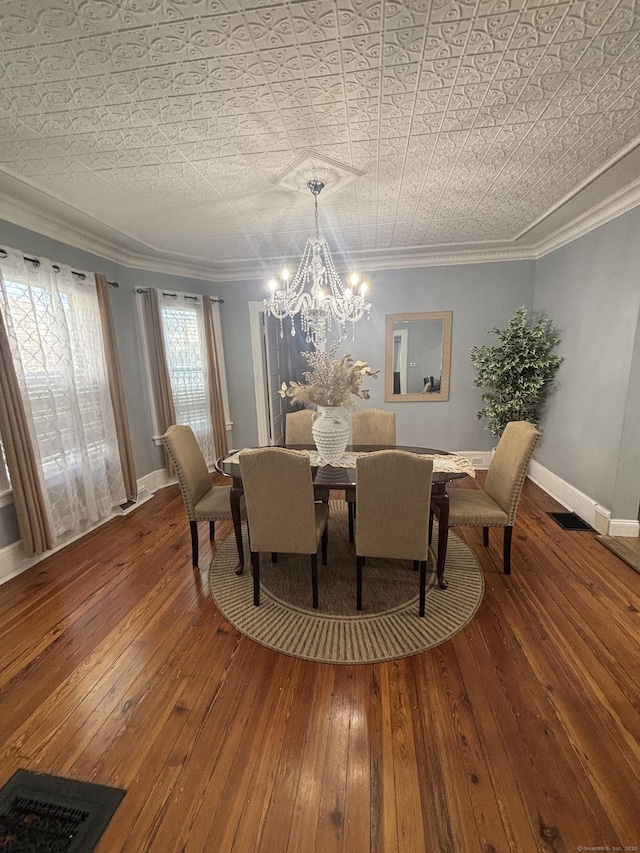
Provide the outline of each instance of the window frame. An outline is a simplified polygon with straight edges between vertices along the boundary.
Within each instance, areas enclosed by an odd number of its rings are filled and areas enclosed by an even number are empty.
[[[158,418],[157,394],[154,385],[150,357],[149,339],[144,318],[144,305],[147,289],[139,288],[136,290],[138,322],[141,342],[141,357],[143,372],[146,378],[152,425],[152,440],[156,446],[162,446],[162,431]],[[215,344],[219,370],[222,394],[225,425],[226,432],[230,431],[233,425],[229,416],[228,390],[224,355],[221,320],[219,311],[213,310],[212,314],[215,337]],[[179,291],[158,291],[160,305],[162,309],[163,298],[170,297],[177,299],[189,300],[194,304],[199,304],[204,308],[202,294],[196,294]],[[223,301],[218,297],[210,295],[211,299],[219,302]]]

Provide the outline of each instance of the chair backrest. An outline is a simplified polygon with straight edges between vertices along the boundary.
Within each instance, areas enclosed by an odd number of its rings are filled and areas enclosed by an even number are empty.
[[[354,412],[352,416],[352,440],[354,445],[396,445],[396,435],[395,412],[373,408],[369,408]]]
[[[241,452],[239,456],[247,513],[251,550],[255,551],[291,553],[315,553],[317,546],[314,493],[309,456],[303,452],[274,447],[266,447]]]
[[[196,505],[212,487],[211,478],[202,452],[190,425],[172,425],[162,437],[163,442],[174,466],[176,472],[189,519],[194,521],[194,510]]]
[[[294,445],[313,445],[314,443],[311,427],[314,412],[310,410],[305,409],[299,411],[287,413],[285,421],[285,443],[287,446]]]
[[[514,522],[530,459],[538,441],[540,434],[536,428],[526,421],[508,422],[498,443],[493,458],[490,463],[485,482],[485,492],[498,503],[508,517],[507,524],[511,526]]]
[[[428,526],[431,496],[433,461],[422,456],[399,450],[382,450],[369,453],[356,459],[356,485],[357,519],[355,537],[357,554],[363,556],[419,560],[426,560],[428,556]]]

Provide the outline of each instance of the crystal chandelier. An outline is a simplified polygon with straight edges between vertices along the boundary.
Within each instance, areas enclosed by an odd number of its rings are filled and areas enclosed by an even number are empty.
[[[346,337],[346,324],[351,323],[353,333],[356,322],[366,313],[368,318],[371,306],[366,300],[367,285],[355,272],[350,278],[350,284],[345,287],[336,271],[326,241],[319,236],[318,213],[318,196],[325,184],[318,180],[311,180],[307,184],[315,199],[315,237],[308,238],[300,264],[293,280],[289,281],[289,272],[285,266],[279,279],[273,278],[268,282],[270,296],[264,300],[265,309],[280,321],[280,335],[283,336],[283,320],[287,317],[291,318],[291,334],[295,335],[293,316],[300,313],[302,329],[308,342],[320,348],[327,342],[327,334],[333,322],[339,326],[341,337]],[[309,284],[309,290],[304,289]]]

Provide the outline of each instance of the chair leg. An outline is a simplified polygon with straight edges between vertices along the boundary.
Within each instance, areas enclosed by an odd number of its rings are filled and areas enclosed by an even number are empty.
[[[349,538],[349,542],[352,543],[354,542],[354,505],[352,502],[348,502],[348,516]]]
[[[484,547],[488,547],[489,545],[489,527],[484,525],[483,530],[483,543]]]
[[[272,563],[277,563],[278,561],[278,553],[276,552],[272,552],[271,557]]]
[[[254,606],[258,606],[260,603],[260,575],[259,552],[251,551],[251,562],[253,578],[253,600]]]
[[[428,544],[430,545],[432,541],[433,537],[433,531],[434,513],[432,507],[429,514],[428,537]]]
[[[448,540],[449,518],[449,500],[447,492],[432,495],[431,507],[438,520],[438,534],[437,567],[436,571],[438,585],[440,589],[446,589],[448,586],[448,582],[444,576]]]
[[[426,582],[427,561],[420,561],[420,578],[419,611],[419,617],[425,617]]]
[[[328,538],[328,527],[326,524],[322,535],[321,545],[322,544],[322,563],[325,567],[327,564]]]
[[[510,575],[511,571],[511,546],[513,527],[507,525],[504,529],[503,552],[503,558],[504,574]]]
[[[314,610],[318,608],[318,574],[317,553],[311,555],[312,590],[312,602]]]
[[[363,556],[357,555],[356,559],[357,573],[357,610],[362,611],[362,588],[363,568],[365,563],[365,559]]]
[[[192,563],[193,567],[198,567],[199,553],[198,532],[197,521],[190,520],[191,541],[192,547]]]
[[[210,520],[210,525],[209,523],[210,531],[210,541],[214,541],[215,539],[215,520]]]

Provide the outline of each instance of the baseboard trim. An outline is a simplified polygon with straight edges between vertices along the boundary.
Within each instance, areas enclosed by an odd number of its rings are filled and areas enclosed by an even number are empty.
[[[0,550],[0,585],[27,570],[47,557],[70,544],[77,539],[116,517],[127,515],[152,497],[154,492],[174,482],[169,479],[164,468],[150,473],[137,480],[138,492],[136,500],[122,509],[117,509],[109,516],[103,519],[95,525],[67,540],[55,548],[35,557],[30,558],[25,555],[22,546],[21,539]]]
[[[599,533],[603,535],[626,537],[640,537],[640,521],[633,519],[611,519],[611,511],[588,496],[533,459],[529,465],[528,476],[532,481],[566,508],[574,512]],[[476,470],[486,470],[491,462],[493,451],[456,451],[457,454],[469,460]]]
[[[31,558],[27,558],[22,548],[21,539],[0,550],[0,585],[18,575],[40,561],[45,555]]]
[[[566,508],[575,513],[598,532],[603,535],[637,537],[640,531],[640,524],[637,520],[629,519],[611,519],[611,511],[571,485],[533,459],[529,467],[528,475],[531,480]]]
[[[473,466],[477,470],[484,470],[488,469],[493,453],[492,451],[456,451],[456,455],[466,458]]]
[[[623,519],[611,519],[610,522],[608,535],[616,537],[632,537],[636,538],[640,536],[640,521],[627,520]]]

